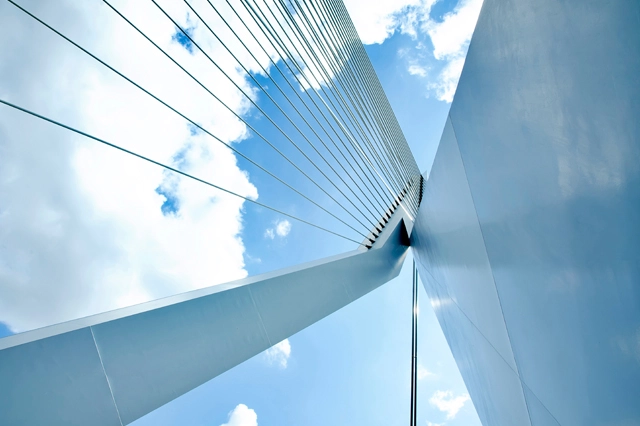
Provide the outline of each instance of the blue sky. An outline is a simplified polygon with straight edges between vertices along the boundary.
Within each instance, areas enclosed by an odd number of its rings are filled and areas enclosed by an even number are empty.
[[[411,256],[398,278],[329,317],[295,335],[277,349],[255,357],[137,421],[137,425],[213,425],[244,426],[263,425],[404,425],[408,421],[409,388]],[[112,300],[118,306],[192,288],[211,275],[223,282],[244,273],[252,275],[354,249],[354,244],[246,202],[226,209],[205,210],[206,223],[229,220],[227,228],[206,228],[193,213],[211,197],[164,174],[140,175],[139,181],[151,183],[144,193],[159,216],[153,219],[141,212],[140,219],[132,219],[138,196],[126,197],[133,209],[113,210],[108,203],[126,196],[125,186],[110,190],[97,170],[85,170],[106,160],[101,152],[86,152],[81,147],[68,155],[97,200],[88,206],[72,200],[80,218],[89,215],[94,221],[84,227],[102,236],[106,230],[90,226],[96,221],[109,222],[113,235],[135,236],[101,243],[109,257],[95,268],[126,258],[131,266],[114,274],[120,278],[136,270],[129,282],[158,279],[162,283],[152,286],[129,287],[110,290],[96,287],[85,300],[76,295],[85,285],[58,289],[58,296],[72,305],[86,303],[88,311],[70,309],[36,318],[36,305],[22,304],[10,291],[9,280],[0,285],[1,297],[19,307],[0,315],[0,337],[14,330],[23,330],[113,307],[96,299]],[[472,0],[448,1],[400,0],[362,5],[354,0],[346,2],[373,64],[421,170],[428,170],[433,161],[459,71],[480,2]],[[479,421],[435,317],[421,286],[419,356],[422,377],[419,383],[419,425],[479,425]],[[234,164],[194,161],[197,154],[219,158],[224,154],[198,142],[203,136],[184,123],[177,122],[172,130],[158,130],[157,142],[164,132],[190,140],[185,144],[152,147],[143,144],[132,130],[130,144],[163,155],[174,164],[185,164],[202,173],[212,173],[211,180],[223,177],[247,196],[257,193],[262,202],[331,229],[350,231],[240,158]],[[199,258],[201,266],[210,258],[212,264],[189,276],[196,284],[186,287],[157,278],[161,273],[139,264],[161,264],[163,259],[175,256],[175,248],[202,243],[198,235],[219,236],[217,248],[209,249]],[[271,169],[325,206],[331,201],[280,160],[253,133],[243,134],[229,121],[211,124],[223,130],[228,122],[234,146]],[[230,94],[229,99],[249,122],[292,157],[297,155],[259,113]],[[153,237],[139,235],[142,222],[165,224],[160,247],[168,247],[168,254],[137,255],[155,250]],[[185,36],[175,33],[165,42],[182,59],[199,56]],[[9,91],[17,102],[32,102],[35,108],[44,108],[40,98],[0,87],[0,92]],[[131,67],[130,72],[160,91],[166,88],[145,70]],[[12,9],[4,15],[24,26],[17,32],[34,31],[33,38],[47,37],[31,27]],[[64,25],[66,19],[43,4],[31,3],[53,22]],[[190,252],[185,252],[167,272],[191,270]],[[110,125],[90,116],[81,122],[108,134]],[[80,38],[97,30],[67,25],[68,31]],[[262,94],[257,94],[257,102],[269,114],[278,114]],[[107,51],[106,56],[126,68],[129,59]],[[112,79],[82,62],[93,79]],[[272,81],[263,76],[257,79],[276,97]],[[198,35],[191,18],[184,15],[181,21]],[[97,92],[91,92],[92,102],[109,102]],[[128,102],[139,102],[136,94],[122,92]],[[125,33],[120,40],[128,45],[136,34]],[[181,95],[168,91],[167,96],[181,104]],[[206,110],[193,101],[194,115]],[[191,227],[174,223],[189,217]],[[76,190],[60,189],[61,194],[76,194]],[[122,248],[128,244],[135,248],[135,254]],[[27,69],[14,59],[15,69]],[[114,164],[123,165],[123,160],[114,156]],[[225,199],[217,194],[209,203]],[[96,34],[95,48],[103,46]],[[45,220],[56,223],[59,214]],[[8,253],[23,260],[23,254]],[[12,192],[1,192],[11,200]],[[141,167],[132,162],[131,171]],[[67,81],[56,80],[63,88]],[[37,275],[28,281],[37,284]],[[107,9],[98,13],[111,16]],[[141,42],[139,49],[150,49]],[[121,170],[126,175],[128,163]]]

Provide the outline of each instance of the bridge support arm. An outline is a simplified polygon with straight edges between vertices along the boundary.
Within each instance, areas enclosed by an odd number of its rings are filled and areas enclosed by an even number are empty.
[[[0,425],[121,425],[128,424],[312,324],[380,286],[398,275],[407,252],[408,236],[402,215],[396,213],[370,250],[362,249],[278,271],[219,285],[0,339]]]

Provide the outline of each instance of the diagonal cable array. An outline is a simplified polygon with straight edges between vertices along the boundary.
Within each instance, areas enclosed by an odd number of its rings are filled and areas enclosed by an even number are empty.
[[[179,24],[185,16],[174,16],[156,0],[148,0],[159,13],[193,49],[193,53],[202,59],[256,111],[258,122],[245,113],[239,113],[216,93],[216,87],[207,85],[184,63],[141,29],[130,17],[107,0],[102,2],[153,48],[166,58],[168,67],[176,67],[214,101],[243,123],[253,136],[271,150],[286,168],[286,174],[296,173],[301,179],[285,178],[280,166],[267,165],[227,143],[214,131],[181,111],[91,51],[12,0],[7,0],[28,16],[195,127],[214,142],[222,144],[280,185],[327,215],[333,226],[320,226],[291,214],[230,191],[220,184],[214,184],[91,135],[6,101],[2,103],[195,180],[351,241],[356,241],[343,233],[354,234],[364,238],[363,245],[370,247],[396,209],[401,207],[411,219],[416,216],[420,201],[422,181],[418,167],[355,28],[342,2],[325,0],[243,0],[219,2],[208,0],[182,0],[189,18],[200,29],[196,32]],[[241,82],[221,61],[220,51],[232,59],[234,70],[244,76]]]
[[[159,162],[110,142],[92,135],[44,116],[11,103],[0,99],[0,103],[66,129],[108,146],[135,157],[180,175],[196,181],[219,190],[236,197],[240,198],[288,217],[300,222],[332,234],[356,243],[358,242],[329,230],[309,222],[290,214],[279,210],[259,202],[251,198],[243,196],[234,192],[170,166]]]

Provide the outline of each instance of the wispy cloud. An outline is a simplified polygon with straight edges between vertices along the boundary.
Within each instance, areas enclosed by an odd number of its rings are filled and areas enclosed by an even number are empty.
[[[276,228],[276,234],[281,237],[284,237],[288,235],[291,229],[291,224],[288,220],[284,220],[277,223]]]
[[[273,227],[268,228],[265,230],[264,237],[270,239],[275,239],[276,236],[283,238],[287,236],[290,233],[292,225],[289,221],[285,219],[286,220],[281,220],[276,222]]]
[[[427,70],[425,67],[418,65],[414,64],[409,66],[408,70],[409,74],[414,75],[416,75],[422,77],[426,77],[427,75]]]
[[[473,33],[483,2],[482,0],[461,0],[451,12],[445,14],[440,22],[429,18],[422,23],[422,31],[428,33],[433,45],[433,55],[438,60],[458,58],[466,53],[466,49]]]
[[[364,44],[381,43],[397,31],[411,37],[416,43],[413,49],[403,48],[399,56],[403,56],[407,62],[407,72],[425,80],[428,93],[445,102],[452,102],[463,66],[469,44],[484,0],[459,0],[455,7],[441,17],[432,16],[432,8],[437,0],[399,0],[380,2],[371,2],[363,0],[345,0],[346,4]]]
[[[434,91],[438,99],[448,102],[452,102],[459,79],[463,68],[468,47],[484,0],[461,0],[454,10],[444,15],[443,20],[438,22],[431,19],[426,20],[421,24],[422,31],[428,34],[433,46],[433,57],[437,60],[445,63],[434,82],[429,82],[428,88]]]
[[[428,377],[429,377],[435,376],[435,374],[427,369],[423,366],[419,364],[418,366],[417,377],[418,375],[418,380],[422,380]]]
[[[468,394],[465,394],[454,397],[452,391],[439,391],[441,390],[435,392],[429,400],[429,402],[443,412],[447,414],[447,419],[453,419],[464,405],[470,398]]]
[[[291,354],[291,346],[289,340],[285,339],[272,347],[268,349],[264,352],[266,358],[269,363],[277,365],[281,368],[286,368],[288,364],[288,360]]]
[[[359,36],[364,44],[378,44],[384,42],[385,39],[392,35],[401,23],[402,12],[407,11],[409,7],[415,7],[420,5],[424,1],[420,0],[393,0],[377,1],[373,2],[369,0],[345,0],[345,4],[357,30]]]
[[[257,418],[257,414],[254,410],[249,408],[244,404],[238,404],[229,414],[229,418],[227,423],[220,425],[223,426],[258,426]]]
[[[436,95],[437,99],[450,103],[452,102],[455,94],[462,70],[463,70],[465,59],[461,57],[447,61],[445,66],[439,73],[436,79],[427,84],[427,88],[431,90]]]

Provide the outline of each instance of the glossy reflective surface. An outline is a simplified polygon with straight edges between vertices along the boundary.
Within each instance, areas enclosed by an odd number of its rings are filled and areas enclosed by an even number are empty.
[[[640,425],[640,124],[640,1],[558,1],[485,0],[462,76],[425,193],[412,238],[422,277],[484,425]]]

